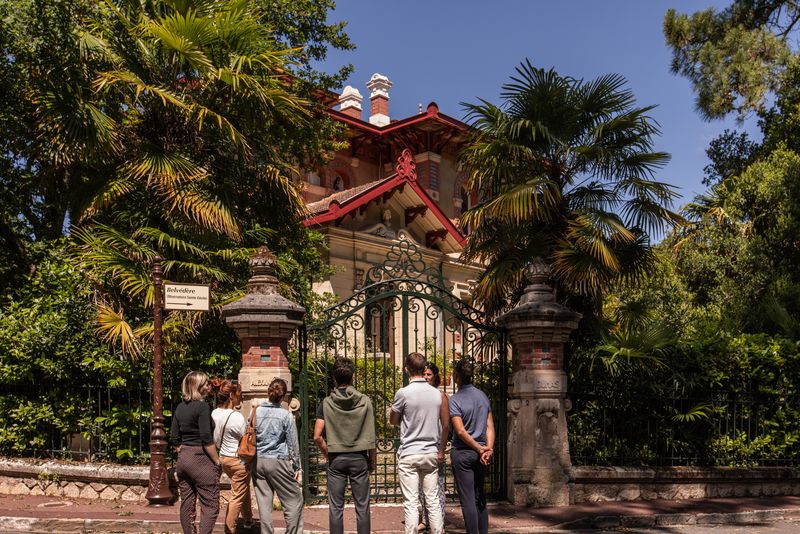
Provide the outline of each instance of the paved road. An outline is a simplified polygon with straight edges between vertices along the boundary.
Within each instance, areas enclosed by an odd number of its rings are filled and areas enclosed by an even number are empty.
[[[590,531],[578,531],[573,534],[598,534],[598,532],[616,532],[630,534],[796,534],[800,533],[800,521],[782,521],[776,523],[760,525],[744,525],[740,526],[724,525],[698,526],[671,526],[647,528],[619,528],[601,531],[596,530]]]

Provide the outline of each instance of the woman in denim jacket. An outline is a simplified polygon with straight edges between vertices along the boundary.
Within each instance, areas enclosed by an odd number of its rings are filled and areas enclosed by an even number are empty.
[[[300,459],[298,437],[294,419],[290,412],[282,407],[281,402],[287,391],[287,385],[284,380],[276,378],[271,383],[268,389],[269,402],[262,403],[256,410],[256,439],[257,461],[253,475],[260,518],[261,534],[273,534],[272,502],[276,493],[283,508],[287,534],[303,533],[303,505],[302,482],[300,478]]]

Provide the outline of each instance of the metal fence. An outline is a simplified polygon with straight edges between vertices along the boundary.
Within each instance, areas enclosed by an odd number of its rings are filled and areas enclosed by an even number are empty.
[[[16,445],[0,444],[6,453],[30,457],[127,463],[146,463],[149,459],[149,444],[152,416],[152,385],[146,385],[126,387],[113,387],[106,385],[86,385],[65,393],[70,400],[70,406],[52,406],[53,417],[19,421],[5,420],[6,430],[17,422]],[[35,386],[17,386],[3,391],[4,401],[14,400],[20,405],[45,406],[50,398],[56,399],[62,395],[52,396]],[[172,410],[180,400],[180,387],[164,385],[164,402],[167,432]]]
[[[703,397],[687,398],[682,397],[625,399],[595,393],[573,392],[569,396],[573,406],[568,416],[571,458],[574,465],[656,466],[800,466],[800,395],[763,394],[720,392]],[[152,391],[149,385],[120,388],[103,385],[81,387],[70,393],[72,399],[80,399],[80,403],[63,413],[65,406],[52,406],[54,417],[19,422],[17,443],[24,443],[23,447],[0,443],[4,454],[42,458],[56,458],[127,463],[146,463],[149,458],[149,441],[152,412]],[[45,398],[47,393],[33,386],[7,388],[3,393],[5,413],[1,423],[6,436],[13,432],[17,422],[8,417],[8,400],[14,400],[20,405]],[[180,388],[167,385],[163,396],[168,427],[171,411],[180,400]]]
[[[589,393],[573,393],[569,395],[573,405],[572,411],[567,415],[572,463],[576,465],[658,466],[795,466],[800,464],[800,395],[717,392],[704,397],[692,398],[664,398],[616,399],[612,396]]]

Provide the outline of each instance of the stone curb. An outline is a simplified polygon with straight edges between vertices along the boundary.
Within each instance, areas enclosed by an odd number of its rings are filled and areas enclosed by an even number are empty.
[[[678,513],[670,514],[597,516],[564,523],[548,528],[552,531],[572,531],[580,529],[608,529],[620,527],[629,528],[640,528],[687,525],[741,525],[769,523],[786,520],[795,520],[800,519],[800,509],[775,509],[773,510],[761,510],[742,512],[714,513]]]
[[[597,516],[550,526],[492,527],[493,534],[521,534],[533,532],[554,532],[618,528],[641,528],[686,525],[736,525],[761,524],[787,520],[800,520],[800,509],[776,509],[726,513],[677,513],[673,514]],[[134,519],[61,519],[0,516],[0,534],[24,533],[33,534],[57,534],[74,533],[91,534],[114,533],[136,533],[180,534],[181,530],[179,521],[166,521]],[[402,534],[402,531],[380,530],[378,534]],[[318,531],[306,530],[307,534],[329,534],[329,531]],[[223,525],[218,523],[214,530],[214,534],[223,532]],[[457,529],[447,529],[451,534],[461,534],[465,530]],[[284,528],[275,528],[276,534],[283,534]]]

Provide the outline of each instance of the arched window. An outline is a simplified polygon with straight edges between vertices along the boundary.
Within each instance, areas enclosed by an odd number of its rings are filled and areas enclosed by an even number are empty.
[[[336,193],[337,192],[344,190],[344,182],[343,178],[339,175],[334,176],[333,185],[333,189]]]

